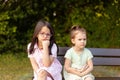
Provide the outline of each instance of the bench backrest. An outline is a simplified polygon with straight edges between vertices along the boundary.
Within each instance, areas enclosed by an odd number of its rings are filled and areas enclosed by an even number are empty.
[[[92,53],[94,57],[93,60],[93,64],[95,65],[99,65],[97,66],[102,65],[109,65],[113,66],[116,65],[116,66],[120,65],[120,49],[116,49],[106,48],[88,48]],[[59,47],[59,49],[58,58],[61,63],[64,64],[64,56],[66,52],[70,47]]]

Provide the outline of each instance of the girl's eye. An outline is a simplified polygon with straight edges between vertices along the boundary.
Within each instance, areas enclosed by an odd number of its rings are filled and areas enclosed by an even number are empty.
[[[83,40],[86,41],[86,39],[78,39],[79,41]]]
[[[78,39],[80,41],[83,39]]]
[[[47,33],[46,36],[50,36],[52,35]]]
[[[40,36],[45,37],[43,36],[51,37],[52,35],[48,33],[40,33],[39,32]]]

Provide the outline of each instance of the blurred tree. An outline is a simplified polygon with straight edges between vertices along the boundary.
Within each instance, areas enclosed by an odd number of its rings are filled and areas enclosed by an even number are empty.
[[[2,53],[7,52],[11,52],[16,53],[22,51],[22,52],[26,50],[26,47],[28,43],[29,43],[32,36],[35,24],[39,19],[43,19],[49,21],[54,28],[56,33],[56,40],[59,46],[70,46],[69,31],[71,26],[75,24],[78,24],[86,28],[88,32],[88,42],[87,47],[96,47],[115,48],[120,48],[120,6],[120,1],[118,0],[48,0],[21,0],[3,0],[1,1],[0,2],[0,52]]]

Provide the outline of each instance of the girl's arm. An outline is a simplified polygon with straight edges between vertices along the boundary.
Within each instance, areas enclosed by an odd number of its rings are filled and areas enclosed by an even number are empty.
[[[50,55],[49,54],[49,50],[46,46],[46,48],[43,48],[43,55],[42,60],[45,67],[49,67],[52,63],[54,59],[55,58]]]
[[[65,62],[64,66],[65,70],[69,73],[74,74],[79,76],[80,75],[80,71],[77,69],[71,67],[71,60],[66,58],[65,57]]]
[[[43,52],[42,61],[45,67],[49,67],[52,63],[54,59],[55,58],[50,55],[49,54],[49,47],[50,41],[48,40],[46,40],[42,42],[43,46]]]
[[[37,74],[39,72],[39,68],[38,65],[33,57],[31,57],[30,59],[29,57],[32,67]]]
[[[83,71],[81,72],[80,76],[83,76],[90,73],[93,69],[93,64],[92,59],[89,59],[87,63],[87,68]]]

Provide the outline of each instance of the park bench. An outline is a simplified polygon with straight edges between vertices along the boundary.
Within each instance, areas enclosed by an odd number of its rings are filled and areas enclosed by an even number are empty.
[[[116,49],[102,48],[88,48],[92,53],[94,57],[93,60],[93,65],[96,66],[120,66],[120,49]],[[67,49],[68,51],[69,47],[59,47],[58,60],[62,63],[60,64],[64,65],[64,56],[66,52]],[[96,77],[95,75],[95,80],[120,80],[120,77],[110,77],[112,76],[104,77]]]

